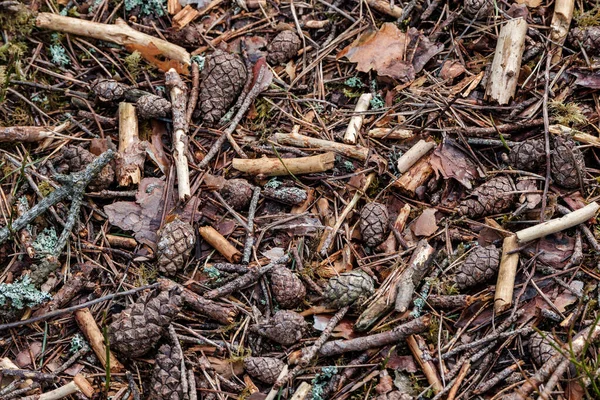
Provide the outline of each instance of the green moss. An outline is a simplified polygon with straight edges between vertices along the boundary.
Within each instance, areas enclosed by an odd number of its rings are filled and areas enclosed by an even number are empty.
[[[127,69],[133,77],[136,80],[142,69],[141,64],[143,59],[140,52],[136,50],[132,53],[124,58],[124,62]]]
[[[559,101],[554,101],[549,103],[549,107],[552,114],[556,119],[559,124],[569,126],[577,125],[581,125],[587,123],[587,119],[581,110],[579,105],[576,103],[563,103]]]
[[[7,31],[14,34],[15,33],[26,35],[30,34],[35,25],[35,15],[25,5],[19,5],[17,11],[8,11],[0,10],[0,25]]]
[[[595,7],[588,11],[583,13],[579,10],[574,11],[574,19],[577,25],[582,28],[600,25],[600,7]]]
[[[54,191],[54,187],[47,181],[42,181],[38,186],[39,189],[41,193],[44,197],[46,197]]]
[[[17,59],[22,58],[27,51],[27,47],[26,43],[18,41],[10,41],[0,47],[0,60],[4,61],[8,61],[10,59]]]

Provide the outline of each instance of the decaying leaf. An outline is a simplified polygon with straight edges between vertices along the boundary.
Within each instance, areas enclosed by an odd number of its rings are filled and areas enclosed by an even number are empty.
[[[178,61],[169,59],[161,59],[165,56],[151,41],[148,45],[132,44],[127,45],[126,48],[131,53],[138,51],[146,61],[154,65],[163,72],[166,72],[173,67],[178,73],[187,75],[189,72],[188,66]]]
[[[527,203],[526,207],[529,209],[533,209],[541,203],[542,197],[540,193],[522,193],[519,198],[519,203]],[[516,182],[516,188],[518,191],[529,192],[538,191],[537,185],[537,181],[534,179],[524,179]]]
[[[446,140],[439,146],[435,149],[430,158],[430,163],[438,177],[440,173],[445,179],[454,178],[468,189],[472,189],[472,181],[480,176],[478,169],[474,162],[450,140]]]
[[[435,214],[437,210],[434,208],[426,208],[422,213],[411,226],[413,233],[417,236],[429,236],[436,232],[438,228],[436,220]]]
[[[448,60],[444,62],[444,63],[440,72],[440,77],[443,79],[453,79],[463,74],[466,70],[463,64],[457,61],[452,60]]]
[[[438,43],[431,43],[428,38],[415,28],[411,28],[405,33],[399,30],[394,23],[384,23],[379,31],[371,31],[364,34],[344,49],[337,55],[338,59],[344,57],[357,64],[357,70],[367,72],[373,69],[381,76],[386,76],[406,83],[414,80],[416,73],[420,72],[427,62],[437,54],[443,50],[443,45]]]

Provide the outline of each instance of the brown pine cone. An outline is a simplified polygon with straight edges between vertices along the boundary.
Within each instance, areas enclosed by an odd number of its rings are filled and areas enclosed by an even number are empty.
[[[382,243],[386,238],[388,231],[389,221],[389,217],[386,206],[380,203],[372,202],[365,205],[362,209],[360,215],[360,230],[363,242],[370,247],[375,247]]]
[[[181,305],[181,290],[178,286],[173,289],[147,293],[139,297],[137,301],[117,315],[109,327],[109,341],[111,348],[128,357],[138,357],[143,355],[153,348],[164,333],[167,327],[178,313]]]
[[[361,270],[353,270],[330,278],[324,290],[324,297],[331,306],[339,308],[349,305],[357,301],[362,304],[374,291],[374,281],[368,274]]]
[[[562,187],[571,189],[578,188],[583,185],[583,179],[585,171],[585,166],[584,157],[581,151],[577,148],[575,143],[569,136],[558,135],[553,138],[554,147],[551,156],[551,168],[552,176],[555,182]]]
[[[473,190],[470,196],[462,201],[459,206],[458,210],[461,215],[465,215],[471,218],[476,218],[499,213],[508,209],[514,203],[514,185],[512,179],[507,176],[501,176],[492,179]]]
[[[246,179],[231,179],[226,181],[224,185],[219,192],[224,199],[234,210],[239,211],[246,209],[249,205],[253,194],[253,187]]]
[[[259,325],[257,328],[257,333],[275,342],[285,346],[289,346],[298,342],[308,330],[308,325],[302,316],[294,311],[284,310],[280,310],[267,322]]]
[[[386,394],[382,394],[377,397],[376,400],[412,400],[415,398],[414,397],[400,391],[393,391],[391,392]]]
[[[488,17],[493,11],[494,5],[492,0],[464,0],[464,8],[465,12],[469,17],[477,19],[484,19]]]
[[[162,228],[157,245],[157,266],[159,271],[165,275],[172,276],[184,267],[188,259],[189,255],[195,244],[195,233],[193,228],[190,224],[179,219],[175,220],[167,224]]]
[[[239,56],[221,51],[217,49],[213,54],[207,57],[205,62],[205,66],[201,74],[201,80],[198,107],[202,113],[202,117],[205,122],[212,125],[218,123],[223,116],[227,113],[228,109],[236,99],[240,93],[247,79],[247,72],[244,63]]]
[[[157,355],[155,361],[154,369],[151,381],[149,400],[161,400],[165,399],[174,400],[183,400],[184,396],[183,389],[181,382],[182,377],[181,374],[181,355],[174,346],[166,344],[160,347]]]
[[[580,28],[578,27],[571,29],[568,36],[568,41],[577,52],[580,48],[580,44],[589,56],[597,56],[600,52],[600,26],[592,26],[590,27]]]
[[[275,266],[270,272],[271,286],[273,295],[275,299],[282,308],[292,308],[298,305],[306,296],[306,289],[299,277],[285,266]]]
[[[99,78],[91,83],[91,88],[94,93],[100,101],[105,102],[117,101],[122,99],[124,97],[125,93],[129,87],[112,79],[107,79]]]
[[[167,100],[159,96],[151,94],[141,96],[137,101],[136,104],[137,113],[140,118],[145,119],[160,118],[164,118],[168,116],[171,111],[171,103]]]
[[[290,30],[285,30],[276,35],[267,47],[268,53],[267,59],[270,64],[275,65],[286,63],[296,55],[302,45],[302,41],[297,34]]]
[[[58,164],[56,167],[57,172],[64,174],[69,173],[78,172],[83,170],[96,159],[96,156],[91,153],[87,150],[79,146],[73,145],[68,145],[63,148],[59,157],[57,157]],[[97,191],[105,189],[113,183],[115,174],[111,164],[107,164],[91,182],[88,187],[93,191]]]
[[[249,357],[244,360],[244,367],[247,373],[251,376],[267,384],[274,384],[285,365],[281,360],[273,357]]]
[[[508,156],[510,164],[516,169],[534,172],[538,171],[546,164],[545,141],[542,139],[532,139],[517,143],[512,147]]]
[[[529,338],[529,350],[531,354],[532,359],[536,365],[541,366],[550,358],[557,353],[557,349],[558,345],[556,343],[552,338],[552,334],[549,332],[542,332],[541,334],[538,332],[534,332]]]
[[[465,261],[458,269],[456,273],[455,279],[458,289],[464,289],[486,281],[495,276],[498,270],[500,261],[500,252],[493,244],[485,247],[478,246],[470,252]]]

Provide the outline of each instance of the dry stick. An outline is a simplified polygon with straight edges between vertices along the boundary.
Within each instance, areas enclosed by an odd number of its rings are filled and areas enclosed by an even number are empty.
[[[533,327],[525,326],[527,327],[520,328],[513,331],[503,332],[497,332],[491,335],[489,335],[478,340],[462,345],[458,346],[447,352],[442,355],[442,359],[447,359],[465,350],[469,350],[481,345],[486,344],[490,342],[499,340],[507,338],[514,335],[523,334],[527,334],[533,331]]]
[[[244,159],[234,158],[232,161],[232,167],[240,171],[253,175],[277,176],[290,175],[290,174],[297,175],[324,172],[333,168],[335,163],[335,154],[330,152],[319,155],[307,157],[289,158],[283,159],[277,158]]]
[[[242,254],[222,235],[216,230],[210,226],[204,226],[199,228],[199,232],[203,239],[222,255],[231,263],[237,263],[241,261]]]
[[[248,225],[242,218],[226,201],[219,193],[220,192],[214,192],[212,193],[214,197],[218,198],[217,199],[227,210],[236,220],[246,231],[249,231],[249,227]]]
[[[516,235],[512,235],[505,238],[503,242],[502,254],[495,291],[494,306],[495,312],[498,314],[508,309],[512,304],[512,300],[514,289],[514,283],[519,260],[519,252],[512,252],[519,248]]]
[[[187,87],[175,69],[171,68],[165,75],[165,84],[169,89],[171,97],[172,108],[173,134],[172,142],[178,182],[178,195],[180,201],[185,201],[191,194],[188,162],[186,154],[188,143],[187,129],[188,129],[186,113],[187,91]]]
[[[314,138],[293,132],[289,134],[283,133],[277,133],[273,136],[273,140],[279,144],[306,148],[321,149],[319,150],[333,151],[339,154],[362,161],[366,161],[369,156],[369,149],[361,146],[344,144],[321,139]]]
[[[459,374],[455,380],[448,394],[447,399],[448,400],[454,400],[458,391],[458,390],[464,379],[470,370],[471,364],[470,362],[467,362],[462,365]]]
[[[84,334],[101,363],[105,369],[109,366],[111,372],[118,372],[124,369],[124,367],[117,359],[111,351],[108,351],[109,359],[107,364],[107,351],[103,334],[96,323],[88,307],[74,312],[75,319],[80,329]]]
[[[181,358],[180,373],[180,377],[181,387],[184,394],[188,393],[188,384],[186,368],[185,361],[184,353],[182,349],[176,333],[174,328],[171,323],[168,328],[169,335],[175,349],[179,354]]]
[[[434,392],[437,394],[443,389],[443,385],[435,367],[435,366],[431,360],[425,361],[423,356],[429,353],[425,340],[419,335],[411,335],[406,340],[409,348],[414,357],[417,361],[426,377]]]
[[[425,239],[420,240],[410,259],[408,268],[406,268],[400,276],[398,283],[398,290],[395,299],[395,311],[402,313],[406,311],[412,301],[415,289],[426,274],[435,250]]]
[[[249,263],[254,243],[254,219],[260,196],[261,191],[260,187],[255,187],[249,208],[248,217],[248,224],[247,237],[245,242],[243,255],[242,260],[242,264],[247,264]]]
[[[191,370],[188,370],[188,375],[187,380],[188,378],[189,392],[189,400],[197,400],[197,396],[196,381],[195,375],[193,369],[189,369]],[[218,377],[221,375],[217,375]]]
[[[473,392],[474,395],[482,394],[486,392],[495,386],[499,383],[505,381],[506,378],[514,372],[515,372],[524,364],[524,360],[520,360],[514,364],[513,364],[499,372],[491,378],[485,381],[480,383],[479,385]]]
[[[2,369],[2,375],[5,376],[18,377],[22,379],[32,379],[38,381],[53,381],[57,380],[56,374],[49,374],[36,371],[8,368],[10,369]]]
[[[357,138],[362,126],[364,118],[364,114],[361,114],[352,116],[349,123],[343,138],[344,143],[353,145],[357,143]],[[370,102],[373,97],[371,93],[363,93],[359,98],[355,107],[354,114],[362,113],[367,111],[370,105]]]
[[[367,4],[374,9],[380,12],[385,13],[395,18],[401,18],[403,14],[403,9],[395,5],[391,2],[387,0],[366,0]]]
[[[548,400],[552,398],[551,394],[558,382],[562,377],[571,364],[571,360],[567,358],[562,361],[558,366],[554,372],[550,377],[544,386],[544,388],[539,397],[544,400]]]
[[[400,178],[394,181],[393,185],[409,196],[414,196],[417,188],[423,185],[433,175],[433,169],[429,161],[430,156],[427,156],[422,158],[405,173],[400,176]]]
[[[398,159],[397,164],[397,168],[400,173],[404,173],[432,149],[436,146],[435,142],[431,141],[420,140]]]
[[[69,127],[70,123],[66,122],[56,127],[21,126],[9,127],[0,127],[0,142],[35,142],[43,140],[53,136],[53,135],[62,131]]]
[[[129,186],[137,184],[141,181],[141,172],[145,159],[145,152],[141,150],[138,129],[138,120],[134,104],[122,102],[119,106],[119,140],[117,170],[116,168],[117,179],[120,186]]]
[[[140,400],[140,393],[133,376],[130,371],[126,371],[126,376],[128,381],[129,389],[133,398],[133,400]]]
[[[517,18],[509,21],[501,28],[498,38],[487,87],[486,90],[486,97],[503,105],[508,104],[514,96],[516,91],[524,48],[528,25],[524,18]]]
[[[192,71],[192,87],[188,101],[186,113],[186,125],[190,126],[189,125],[196,107],[199,94],[199,78],[200,74],[199,69],[199,65],[195,62],[191,63]]]
[[[399,140],[411,139],[415,137],[413,130],[394,128],[373,128],[367,132],[368,137],[380,139]]]
[[[273,261],[265,266],[252,269],[247,273],[218,288],[212,290],[204,294],[204,298],[213,299],[226,296],[236,291],[241,290],[254,283],[275,266],[285,264],[289,261],[289,256],[286,255],[274,261]]]
[[[591,145],[595,147],[600,147],[600,138],[587,133],[583,132],[567,127],[563,125],[556,124],[549,126],[549,132],[556,135],[570,135],[576,141]]]
[[[65,385],[54,390],[40,395],[36,395],[21,397],[22,400],[58,400],[79,392],[86,396],[88,398],[92,398],[94,394],[95,390],[83,375],[77,374],[72,381]]]
[[[554,53],[552,59],[552,63],[556,63],[561,60],[562,52],[562,47],[568,34],[570,25],[573,17],[574,7],[575,0],[556,0],[554,4],[554,12],[550,28],[550,39]]]
[[[497,136],[497,132],[504,133],[509,133],[516,131],[540,126],[544,124],[544,118],[539,118],[528,121],[498,125],[494,127],[479,127],[457,128],[452,128],[445,131],[448,133],[456,133],[460,132],[467,136],[477,136],[493,135]]]

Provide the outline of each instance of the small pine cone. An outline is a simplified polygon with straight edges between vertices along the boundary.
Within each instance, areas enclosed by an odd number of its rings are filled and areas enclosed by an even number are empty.
[[[294,57],[303,44],[297,34],[290,30],[285,30],[276,35],[267,47],[268,53],[268,62],[273,65],[284,64]]]
[[[389,220],[387,209],[382,203],[372,202],[365,205],[362,209],[360,215],[360,230],[362,239],[367,246],[371,247],[375,247],[382,243],[386,238],[388,230]]]
[[[167,100],[159,96],[151,94],[141,96],[136,103],[137,113],[139,117],[145,119],[160,118],[164,118],[168,116],[171,111],[171,103]]]
[[[91,83],[91,88],[95,95],[103,102],[108,102],[121,100],[124,96],[128,88],[128,86],[111,79],[104,79],[100,78]]]
[[[271,357],[249,357],[244,360],[244,368],[249,375],[267,384],[273,384],[276,382],[279,375],[283,369],[285,364],[279,359]]]
[[[280,310],[267,322],[258,326],[258,333],[281,345],[288,346],[292,345],[298,342],[308,330],[308,325],[302,316],[294,311],[284,310]]]
[[[183,389],[181,383],[181,355],[174,346],[166,344],[159,348],[155,361],[154,369],[151,381],[149,400],[161,400],[165,399],[174,400],[183,400],[184,396]]]
[[[575,50],[579,50],[580,44],[590,57],[593,56],[597,56],[600,52],[600,26],[592,26],[590,27],[580,28],[578,27],[571,29],[568,36],[568,40],[572,46]]]
[[[223,116],[227,113],[228,109],[236,99],[240,93],[247,79],[247,72],[244,63],[239,56],[218,50],[206,58],[205,66],[201,74],[201,80],[198,107],[202,113],[202,117],[205,122],[212,125],[218,123]]]
[[[488,17],[492,13],[494,6],[492,0],[465,0],[464,4],[464,8],[465,12],[469,17],[477,19],[484,19]]]
[[[531,354],[532,359],[536,365],[541,366],[550,358],[557,353],[556,347],[558,347],[556,343],[552,338],[552,334],[548,332],[542,332],[542,334],[535,332],[529,337],[529,350]]]
[[[462,201],[459,206],[458,210],[461,215],[467,215],[472,218],[476,218],[498,213],[502,212],[509,208],[513,203],[514,199],[514,185],[512,179],[506,176],[501,176],[492,179],[473,190],[470,196]]]
[[[138,357],[143,355],[153,348],[163,335],[166,328],[178,313],[181,305],[181,290],[178,286],[170,290],[163,290],[158,293],[150,292],[140,296],[136,302],[117,315],[109,327],[109,342],[111,347],[126,357]]]
[[[518,143],[511,148],[509,155],[509,161],[512,166],[517,169],[533,172],[539,171],[541,167],[545,165],[546,160],[545,143],[543,139],[531,139]]]
[[[578,188],[583,184],[583,178],[585,171],[585,166],[584,157],[581,151],[576,146],[574,141],[568,136],[559,135],[554,137],[554,148],[551,154],[551,168],[552,176],[555,182],[562,187],[571,189]]]
[[[231,179],[226,181],[224,185],[220,190],[220,194],[224,199],[234,210],[239,211],[246,209],[249,205],[253,194],[253,187],[246,179]]]
[[[464,263],[460,266],[456,274],[455,279],[458,289],[464,289],[473,286],[491,279],[498,271],[500,259],[500,252],[493,244],[485,247],[479,246],[470,252]]]
[[[306,289],[299,277],[285,266],[277,266],[270,271],[270,275],[272,292],[274,297],[281,307],[286,308],[292,308],[298,305],[306,296]]]
[[[368,274],[361,270],[353,270],[330,278],[324,290],[324,296],[330,305],[340,308],[351,304],[357,301],[360,303],[364,302],[374,291],[374,281]]]
[[[174,275],[185,266],[191,250],[193,249],[195,242],[195,235],[193,227],[189,223],[177,219],[167,224],[162,228],[157,245],[157,262],[158,270],[165,275],[170,276]]]
[[[406,393],[404,393],[400,391],[393,391],[391,392],[386,394],[382,394],[377,397],[376,400],[412,400],[415,398],[414,397]]]
[[[57,158],[58,164],[56,168],[59,173],[71,173],[78,172],[83,170],[96,159],[96,156],[91,153],[87,150],[79,146],[73,145],[68,145],[63,148],[59,157]],[[105,189],[113,183],[115,174],[113,167],[108,163],[90,183],[88,187],[90,190],[97,191]]]

